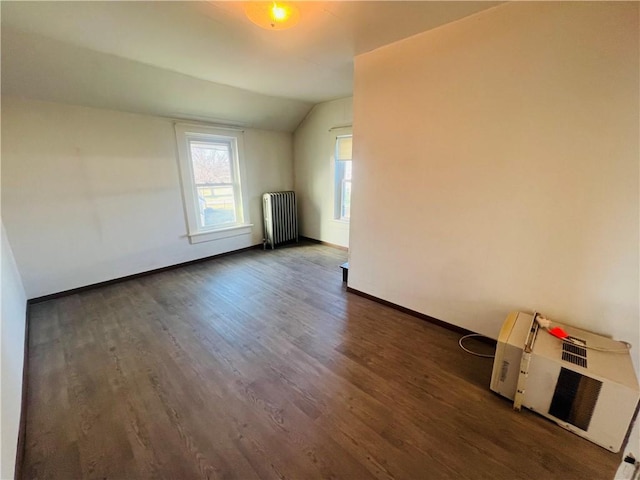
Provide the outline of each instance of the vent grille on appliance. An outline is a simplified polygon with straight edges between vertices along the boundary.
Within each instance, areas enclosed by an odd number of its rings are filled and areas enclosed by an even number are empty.
[[[561,420],[569,423],[587,432],[602,386],[602,382],[573,371],[562,367],[557,382],[551,404],[549,410],[549,414]]]
[[[562,360],[582,367],[587,369],[587,349],[581,346],[565,342],[562,342]],[[575,339],[582,341],[583,343],[587,343],[585,341],[580,339]]]

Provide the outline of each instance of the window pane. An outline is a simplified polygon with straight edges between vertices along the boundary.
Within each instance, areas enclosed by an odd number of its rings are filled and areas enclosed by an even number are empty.
[[[353,179],[352,178],[352,161],[345,161],[344,164],[344,179],[349,180]]]
[[[237,221],[235,207],[234,191],[232,181],[232,156],[231,145],[227,143],[205,142],[191,142],[190,145],[194,179],[198,199],[199,223],[201,227],[210,227],[233,223]]]
[[[352,168],[352,137],[350,134],[337,136],[335,145],[334,162],[335,181],[334,188],[334,218],[340,220],[349,221],[350,217],[350,202],[351,190]]]
[[[230,186],[213,188],[197,186],[198,197],[200,216],[200,226],[207,227],[236,222],[235,204],[232,185],[228,185]]]
[[[197,185],[205,184],[232,183],[231,170],[231,150],[229,144],[221,143],[213,143],[191,142],[191,157],[193,165],[194,179]]]
[[[346,179],[343,183],[342,194],[341,218],[346,220],[350,218],[350,208],[351,186],[351,181]]]

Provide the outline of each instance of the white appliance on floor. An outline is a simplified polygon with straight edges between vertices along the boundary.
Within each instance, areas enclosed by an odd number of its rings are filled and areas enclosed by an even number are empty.
[[[628,349],[625,344],[584,330],[553,322],[554,327],[558,326],[570,336],[563,340],[551,334],[536,321],[537,314],[514,312],[507,317],[499,334],[491,381],[492,390],[514,401],[514,408],[519,410],[521,405],[552,420],[562,427],[616,453],[621,449],[636,414],[640,396],[640,389]]]

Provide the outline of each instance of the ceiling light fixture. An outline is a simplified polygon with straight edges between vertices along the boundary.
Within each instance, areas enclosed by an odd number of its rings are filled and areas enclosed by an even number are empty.
[[[255,24],[263,28],[270,30],[282,30],[290,28],[297,24],[299,20],[299,12],[297,7],[290,2],[268,1],[250,2],[245,3],[244,10],[247,17]]]

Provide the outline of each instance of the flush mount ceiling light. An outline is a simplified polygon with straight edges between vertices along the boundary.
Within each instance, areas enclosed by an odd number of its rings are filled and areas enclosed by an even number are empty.
[[[268,1],[250,2],[245,3],[244,10],[247,17],[255,24],[263,28],[270,30],[282,30],[290,28],[297,24],[299,20],[299,12],[297,7],[290,2]]]

